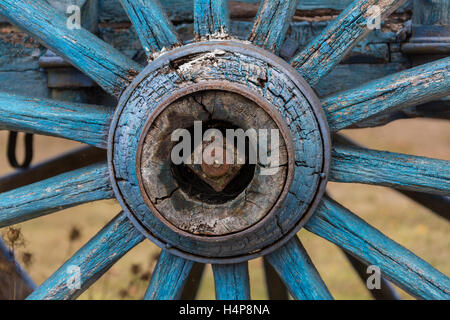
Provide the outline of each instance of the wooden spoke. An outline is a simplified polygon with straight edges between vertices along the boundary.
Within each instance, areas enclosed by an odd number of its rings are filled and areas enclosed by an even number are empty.
[[[425,207],[444,218],[450,221],[450,210],[449,212],[450,204],[450,197],[443,196],[420,192],[401,190],[395,190],[420,204]],[[339,134],[333,134],[333,143],[337,144],[350,146],[355,148],[360,147],[353,141],[346,137]]]
[[[312,86],[316,85],[322,77],[323,77],[337,65],[353,47],[369,33],[374,25],[374,18],[378,17],[383,20],[403,4],[406,0],[355,0],[317,37],[305,48],[297,55],[292,59],[291,63],[308,82]]]
[[[154,52],[160,51],[164,48],[170,48],[182,44],[172,24],[162,8],[160,2],[157,0],[120,0],[123,6],[135,28],[145,52],[149,56]]]
[[[248,267],[248,262],[243,263],[220,265],[216,264],[212,265],[213,269],[215,286],[215,291],[216,299],[221,300],[250,300],[250,291]]]
[[[385,113],[382,112],[366,120],[359,121],[349,128],[369,128],[382,126],[394,121],[405,119],[423,118],[430,119],[450,120],[450,101],[441,99],[442,100],[435,100],[422,104],[405,107],[397,108],[393,111],[389,110]]]
[[[98,279],[117,261],[138,244],[144,240],[144,236],[135,228],[124,213],[121,213],[110,222],[48,279],[33,292],[27,299],[32,300],[62,300],[75,299],[85,291],[92,284]]]
[[[288,291],[286,287],[274,268],[271,265],[264,256],[263,260],[265,276],[269,300],[288,300],[289,298]]]
[[[0,4],[0,13],[16,25],[39,39],[46,46],[68,60],[76,67],[89,76],[108,92],[116,96],[120,95],[142,68],[142,67],[83,28],[70,30],[67,26],[67,18],[62,14],[57,13],[53,7],[44,0],[2,0]]]
[[[0,194],[0,228],[18,223],[45,215],[81,204],[94,201],[115,198],[110,183],[108,169],[106,163],[101,163],[60,175],[46,180],[4,193]]]
[[[106,149],[110,120],[112,116],[113,110],[105,107],[64,102],[42,99],[36,99],[13,95],[5,93],[0,93],[0,130],[21,131],[59,137],[77,141]]]
[[[332,300],[333,298],[327,288],[305,250],[297,237],[295,237],[281,248],[267,256],[268,260],[278,273],[294,298],[301,300]]]
[[[378,290],[377,288],[371,289],[369,291],[373,298],[377,300],[402,300],[391,283],[382,277],[381,276],[380,283],[380,287]],[[366,286],[367,281],[371,275],[370,273],[367,273],[368,266],[360,261],[344,250],[342,250],[346,256],[348,260],[358,275],[365,286]]]
[[[0,236],[0,264],[1,268],[0,277],[0,300],[24,300],[32,291],[36,289],[36,285],[17,260],[14,252],[6,245]]]
[[[203,274],[204,274],[205,264],[201,263],[194,263],[194,264],[185,285],[182,293],[180,297],[180,300],[195,300],[196,297],[200,286]]]
[[[418,203],[432,211],[443,218],[450,221],[450,197],[443,196],[411,191],[399,190],[399,192]]]
[[[106,150],[88,146],[84,146],[61,155],[39,163],[28,168],[17,170],[8,175],[0,177],[0,193],[2,193],[34,183],[68,172],[82,168],[99,162],[106,161],[107,157]]]
[[[411,69],[377,80],[371,82],[360,87],[326,98],[323,102],[323,105],[331,131],[337,131],[349,127],[362,121],[370,122],[370,118],[395,111],[399,109],[432,101],[450,95],[450,57],[449,57]]]
[[[448,161],[381,151],[372,150],[340,145],[334,145],[332,153],[332,159],[330,177],[330,181],[349,183],[360,183],[392,187],[399,189],[431,193],[433,194],[450,195],[450,162]]]
[[[145,294],[145,300],[178,300],[182,294],[185,285],[194,264],[194,262],[176,256],[164,250],[161,253],[161,254],[156,267],[154,271],[148,288]]]
[[[211,36],[216,38],[227,37],[230,31],[230,21],[228,1],[226,0],[195,0],[194,5],[194,31],[197,39],[199,39]]]
[[[267,49],[277,53],[282,45],[288,28],[297,7],[298,0],[279,0],[275,1],[271,0],[265,0],[261,2],[259,10],[254,23],[252,31],[248,40]]]
[[[366,263],[380,268],[384,276],[415,297],[426,299],[450,299],[450,279],[440,272],[405,248],[390,239],[343,207],[325,196],[318,209],[306,225],[306,229],[332,242],[346,250]]]

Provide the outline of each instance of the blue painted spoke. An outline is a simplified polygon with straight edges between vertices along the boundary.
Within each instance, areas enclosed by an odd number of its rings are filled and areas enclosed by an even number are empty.
[[[0,194],[0,228],[32,219],[78,205],[94,201],[113,198],[114,196],[110,183],[108,169],[106,163],[101,163],[67,173],[4,193]]]
[[[88,144],[102,148],[106,148],[110,120],[112,116],[113,110],[105,107],[90,105],[79,104],[42,99],[37,99],[4,93],[0,93],[0,130],[4,130],[21,131],[59,137],[73,140]]]
[[[296,236],[285,245],[276,251],[266,256],[267,259],[278,273],[294,298],[301,300],[332,300],[333,298],[327,288],[308,255]]]
[[[145,300],[176,300],[180,298],[187,280],[194,264],[194,262],[175,256],[168,252],[163,250],[154,271],[148,288],[145,294]]]
[[[194,5],[194,31],[197,39],[208,37],[227,37],[230,31],[230,22],[228,0],[195,0]]]
[[[377,266],[382,270],[382,275],[415,297],[426,299],[450,299],[450,279],[440,272],[405,248],[390,239],[343,207],[329,198],[324,198],[318,209],[306,225],[307,230],[330,241],[351,253],[369,265]]]
[[[42,284],[26,299],[33,300],[62,300],[75,299],[106,272],[110,267],[127,253],[131,249],[144,240],[144,236],[135,228],[124,213],[121,213],[110,222],[48,279]]]
[[[1,0],[0,5],[0,13],[16,25],[39,39],[45,45],[65,58],[75,66],[93,79],[108,92],[118,97],[142,68],[142,67],[85,29],[68,29],[67,24],[67,18],[58,12],[44,0]]]
[[[221,300],[250,300],[250,291],[248,267],[248,262],[243,263],[220,265],[212,265],[213,269],[215,285],[215,291],[216,299]]]
[[[445,195],[450,195],[450,161],[440,160],[402,154],[372,150],[348,146],[338,145],[334,145],[332,153],[332,159],[330,177],[331,181],[347,183],[359,183],[377,185],[391,187],[399,189]]]
[[[120,0],[135,28],[145,52],[149,57],[153,52],[157,52],[165,48],[169,48],[181,44],[181,43],[173,26],[160,4],[159,0]]]
[[[374,6],[378,6],[381,14],[380,18],[383,20],[403,4],[406,0],[356,0],[346,8],[328,27],[297,55],[292,59],[291,63],[308,82],[312,86],[316,85],[320,79],[333,69],[333,67],[339,63],[351,49],[371,31],[370,26],[375,13]]]
[[[360,87],[326,98],[323,102],[323,107],[325,111],[331,131],[337,131],[366,120],[370,121],[371,117],[382,115],[407,107],[433,101],[446,96],[450,95],[450,58],[443,59],[373,81]]]
[[[249,40],[258,45],[262,46],[271,51],[278,52],[285,38],[286,33],[296,9],[299,0],[279,0],[275,1],[271,0],[262,1],[250,35]]]

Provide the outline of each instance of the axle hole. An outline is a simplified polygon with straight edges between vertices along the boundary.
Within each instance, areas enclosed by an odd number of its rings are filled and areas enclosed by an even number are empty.
[[[193,199],[209,204],[223,204],[234,199],[242,193],[248,186],[254,177],[256,165],[249,163],[250,141],[246,137],[245,148],[245,164],[241,167],[236,175],[226,186],[222,191],[217,191],[210,185],[206,182],[186,164],[175,165],[170,159],[171,167],[171,171],[174,178],[183,192]],[[203,124],[203,128],[202,137],[207,129],[216,129],[220,131],[225,138],[227,129],[239,129],[229,122],[211,120]],[[187,129],[193,138],[194,135],[194,127],[193,125]],[[191,149],[194,150],[194,139],[192,139]],[[237,141],[234,141],[234,147],[237,147]]]

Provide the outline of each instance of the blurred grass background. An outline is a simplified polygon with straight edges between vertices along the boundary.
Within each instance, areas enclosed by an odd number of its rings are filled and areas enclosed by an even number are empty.
[[[448,222],[396,192],[386,188],[360,185],[330,183],[328,189],[329,194],[369,223],[431,264],[445,274],[450,276],[450,226]],[[41,283],[120,211],[120,206],[113,200],[84,205],[20,224],[25,241],[24,245],[16,250],[16,254],[36,283]],[[447,121],[416,119],[397,121],[381,128],[345,131],[345,135],[370,148],[450,160],[450,128]],[[130,252],[107,272],[103,277],[81,296],[81,299],[142,299],[160,249],[147,240]],[[367,290],[339,249],[328,242],[303,230],[298,234],[325,282],[336,299],[372,299]],[[80,146],[80,144],[65,140],[40,136],[35,136],[35,163]],[[252,294],[253,299],[267,299],[261,258],[249,263]],[[208,266],[200,288],[198,299],[213,299],[215,294],[211,268]],[[11,172],[6,156],[7,131],[0,133],[0,176]],[[403,298],[411,298],[405,292],[400,292]],[[18,150],[23,149],[19,143]],[[6,229],[0,229],[3,234]]]

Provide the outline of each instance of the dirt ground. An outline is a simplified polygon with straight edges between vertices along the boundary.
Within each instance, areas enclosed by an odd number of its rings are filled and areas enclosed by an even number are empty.
[[[358,185],[329,183],[328,191],[330,195],[388,236],[412,251],[446,274],[450,276],[450,224],[396,192],[386,188]],[[121,210],[114,200],[87,204],[20,224],[25,240],[25,245],[16,251],[19,259],[26,264],[26,268],[37,284],[41,283]],[[419,120],[401,120],[381,128],[346,131],[346,135],[371,148],[450,160],[450,128],[447,121]],[[80,298],[85,299],[141,299],[148,283],[148,278],[155,264],[159,249],[149,241],[145,241],[115,265]],[[299,235],[317,268],[336,299],[371,299],[370,295],[339,249],[326,241],[302,230]],[[42,160],[79,146],[76,142],[38,136],[35,143],[35,162]],[[253,299],[263,299],[267,298],[264,284],[261,259],[249,263]],[[214,288],[211,268],[208,266],[199,294],[200,299],[214,299]],[[6,132],[0,132],[0,176],[11,171],[6,158]],[[401,292],[403,298],[411,298],[406,294]],[[0,229],[3,234],[6,229]]]

